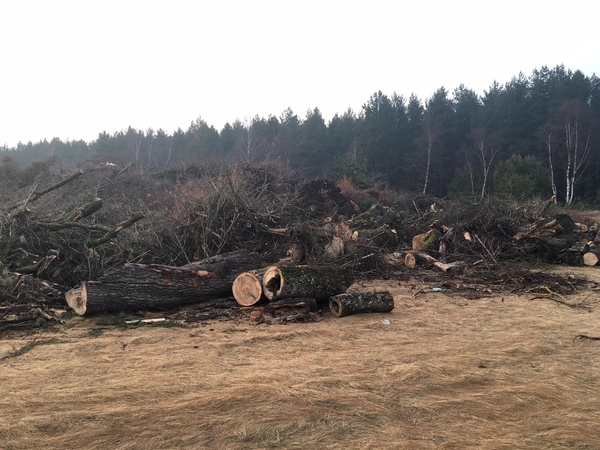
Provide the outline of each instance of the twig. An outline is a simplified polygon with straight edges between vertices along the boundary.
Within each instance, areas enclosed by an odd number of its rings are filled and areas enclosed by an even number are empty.
[[[577,335],[573,338],[573,342],[575,342],[575,340],[581,340],[585,339],[590,340],[595,340],[600,341],[600,337],[591,336],[580,334],[581,335]]]
[[[473,234],[478,241],[488,254],[491,257],[495,264],[499,264],[498,263],[496,259],[491,252],[482,241],[477,234]]]
[[[56,338],[52,338],[47,340],[41,340],[35,339],[32,341],[17,349],[13,347],[13,351],[0,358],[0,360],[8,359],[8,358],[20,356],[28,352],[38,345],[42,345],[52,343]]]
[[[569,303],[565,299],[562,295],[552,291],[546,286],[540,286],[538,287],[529,289],[528,293],[535,289],[541,289],[547,291],[547,294],[541,294],[538,296],[532,298],[529,300],[542,299],[548,299],[557,303],[562,304],[571,308],[581,308],[587,310],[589,313],[592,309],[588,306],[583,305],[583,302],[577,304]],[[552,297],[552,296],[560,297],[560,300]]]
[[[136,213],[127,219],[118,224],[111,230],[101,238],[94,240],[88,242],[88,248],[92,248],[103,244],[108,242],[114,238],[120,231],[131,226],[144,217],[143,213]]]

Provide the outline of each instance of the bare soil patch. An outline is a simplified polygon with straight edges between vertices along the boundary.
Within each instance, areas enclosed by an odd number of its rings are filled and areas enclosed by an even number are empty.
[[[387,289],[394,295],[396,308],[389,314],[371,314],[281,326],[255,325],[248,317],[225,322],[211,320],[187,327],[144,326],[126,330],[94,318],[71,318],[65,328],[33,333],[8,335],[0,339],[2,386],[0,392],[0,448],[7,449],[43,448],[50,449],[137,449],[198,448],[239,449],[396,449],[401,448],[600,449],[600,341],[573,338],[578,335],[600,336],[600,303],[594,282],[565,297],[571,304],[584,304],[587,308],[573,308],[533,293],[508,293],[496,287],[475,296],[459,289],[431,293],[431,287],[437,286],[434,275],[418,280],[392,280],[364,283],[362,289]],[[600,282],[598,268],[577,268],[577,275]],[[564,276],[572,268],[554,269]]]

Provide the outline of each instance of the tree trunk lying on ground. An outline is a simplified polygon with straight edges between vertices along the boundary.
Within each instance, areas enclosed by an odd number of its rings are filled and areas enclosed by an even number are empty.
[[[264,307],[259,321],[269,324],[281,324],[289,322],[293,322],[306,321],[311,319],[311,311],[318,311],[317,300],[310,298],[287,298],[272,302]]]
[[[234,281],[232,287],[233,296],[239,305],[243,306],[252,306],[267,300],[263,293],[262,280],[266,269],[258,269],[240,274]]]
[[[193,263],[180,267],[157,265],[126,264],[122,267],[110,270],[98,281],[83,282],[79,289],[73,289],[65,294],[67,302],[79,315],[87,315],[112,312],[146,310],[161,310],[232,296],[231,286],[235,279],[240,273],[259,268],[261,263],[258,254],[245,251],[236,251]]]
[[[587,266],[596,266],[600,260],[600,252],[596,250],[592,251],[589,251],[583,254],[583,264]]]
[[[329,306],[331,311],[334,316],[339,317],[356,314],[368,313],[389,312],[393,310],[394,306],[394,300],[392,295],[385,290],[380,292],[353,292],[337,295],[330,298]]]
[[[275,300],[285,298],[313,298],[317,300],[325,300],[332,296],[345,292],[353,282],[353,277],[345,270],[338,267],[330,266],[270,266],[265,272],[263,278],[263,291],[268,300]]]
[[[574,245],[575,241],[572,235],[561,235],[554,237],[540,237],[537,241],[537,252],[538,256],[548,261],[552,261],[556,259],[559,253],[564,250],[569,248]]]

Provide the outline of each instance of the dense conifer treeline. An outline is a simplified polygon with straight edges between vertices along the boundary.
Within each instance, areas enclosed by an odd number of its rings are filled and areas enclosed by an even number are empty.
[[[316,176],[347,177],[359,185],[377,180],[387,182],[392,187],[442,196],[467,195],[478,199],[494,191],[501,195],[555,194],[568,205],[576,198],[594,198],[600,189],[600,81],[595,75],[590,76],[558,66],[553,69],[544,67],[528,76],[521,74],[502,86],[495,82],[480,96],[462,84],[451,93],[442,87],[424,101],[414,96],[407,98],[375,92],[358,111],[349,110],[334,116],[327,124],[318,108],[308,111],[304,119],[289,108],[279,116],[260,117],[228,123],[219,131],[198,117],[186,130],[180,129],[170,134],[162,130],[138,130],[131,128],[111,134],[103,132],[93,142],[52,140],[18,145],[14,148],[5,148],[0,166],[4,171],[15,162],[25,164],[55,155],[62,164],[93,159],[124,165],[129,163],[147,170],[167,168],[186,162],[223,158],[254,163],[278,161],[309,177]]]

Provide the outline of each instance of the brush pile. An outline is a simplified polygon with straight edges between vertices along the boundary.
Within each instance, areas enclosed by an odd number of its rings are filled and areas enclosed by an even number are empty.
[[[45,169],[19,189],[3,189],[0,197],[0,269],[0,329],[57,320],[66,313],[65,293],[74,306],[103,297],[102,306],[85,306],[86,313],[131,310],[154,310],[223,299],[241,291],[247,296],[240,305],[268,305],[269,316],[278,317],[278,310],[315,309],[311,299],[317,301],[347,292],[346,280],[340,279],[345,288],[317,293],[302,289],[292,270],[316,270],[321,276],[341,272],[356,279],[407,275],[409,268],[433,268],[447,273],[497,265],[506,260],[530,255],[552,262],[595,265],[600,261],[598,224],[577,222],[565,214],[548,214],[550,203],[526,210],[490,200],[473,204],[453,204],[420,195],[399,195],[378,187],[363,191],[341,188],[327,179],[305,181],[279,166],[238,164],[226,167],[190,165],[156,173],[142,173],[139,169],[92,164],[69,174],[53,174]],[[252,263],[220,263],[213,257],[242,251],[251,256]],[[212,289],[218,278],[225,290]],[[280,289],[292,289],[293,293],[272,294]],[[123,293],[124,284],[133,287]],[[180,299],[174,305],[167,298]],[[147,297],[138,303],[141,292]],[[345,310],[343,302],[336,309]]]

